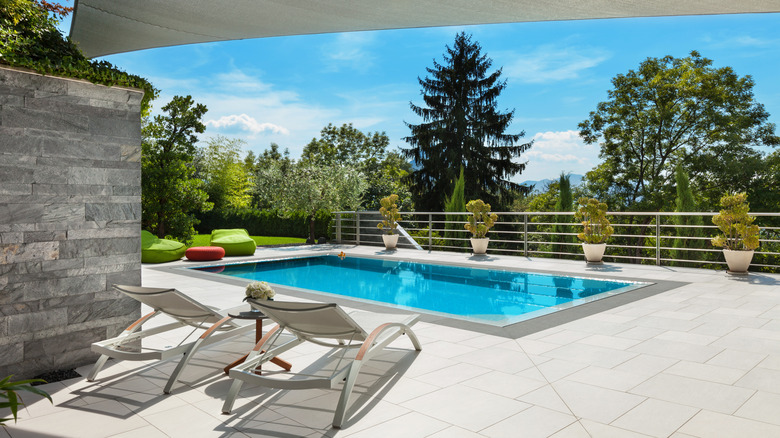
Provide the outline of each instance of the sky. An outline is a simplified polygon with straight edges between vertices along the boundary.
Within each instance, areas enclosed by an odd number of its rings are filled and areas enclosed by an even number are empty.
[[[246,149],[259,154],[273,142],[289,150],[294,159],[325,125],[351,123],[363,132],[386,132],[392,149],[409,147],[403,139],[410,134],[407,123],[419,123],[409,104],[423,105],[418,78],[425,77],[434,60],[442,62],[445,48],[452,45],[456,34],[465,30],[493,62],[492,70],[501,68],[506,87],[498,99],[498,109],[515,113],[508,133],[525,133],[522,142],[533,141],[533,146],[517,160],[528,162],[525,172],[512,178],[515,182],[557,178],[561,172],[584,174],[599,163],[599,145],[585,145],[578,135],[577,125],[606,98],[613,77],[637,68],[647,57],[686,56],[694,49],[714,61],[714,67],[731,66],[739,76],[753,76],[755,100],[765,106],[773,123],[780,121],[780,14],[746,14],[734,15],[598,20],[505,24],[280,37],[160,48],[101,57],[126,71],[149,79],[161,92],[154,104],[154,114],[175,95],[189,95],[209,108],[203,119],[207,129],[200,139],[221,135],[246,140]],[[69,29],[69,22],[63,22],[61,28]]]

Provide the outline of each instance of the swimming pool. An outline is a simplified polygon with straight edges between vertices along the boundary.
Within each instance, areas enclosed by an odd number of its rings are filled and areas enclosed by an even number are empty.
[[[504,326],[573,306],[647,285],[643,283],[513,271],[428,264],[413,262],[355,257],[340,258],[334,255],[268,260],[255,262],[191,268],[201,271],[298,288],[357,299],[384,303],[403,308],[500,326]]]

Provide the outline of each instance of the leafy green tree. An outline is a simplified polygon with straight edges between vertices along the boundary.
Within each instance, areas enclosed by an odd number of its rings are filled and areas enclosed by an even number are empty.
[[[608,200],[615,210],[633,210],[656,211],[673,208],[674,190],[674,168],[682,164],[694,181],[705,188],[710,180],[721,184],[737,173],[743,160],[756,154],[752,146],[780,144],[774,133],[774,125],[767,122],[769,115],[761,104],[755,102],[753,92],[754,82],[750,76],[740,77],[730,67],[714,68],[711,61],[694,51],[686,58],[649,58],[641,63],[639,68],[613,78],[608,101],[599,103],[588,119],[579,124],[581,137],[589,144],[600,142],[603,163],[588,174],[589,186],[600,199]],[[747,175],[740,180],[750,180]]]
[[[470,199],[480,198],[502,210],[511,204],[510,195],[517,191],[523,192],[523,187],[508,180],[513,176],[522,172],[527,164],[517,160],[532,144],[516,144],[525,133],[505,134],[514,116],[514,110],[503,113],[497,109],[497,98],[506,86],[506,81],[500,81],[501,69],[488,73],[493,61],[482,54],[480,45],[463,32],[456,36],[452,49],[447,45],[443,64],[434,60],[433,67],[426,69],[430,76],[418,80],[422,88],[424,106],[410,105],[413,112],[423,120],[420,124],[406,123],[412,134],[405,139],[411,147],[403,150],[404,156],[419,166],[408,177],[417,210],[440,211],[447,195],[452,191],[451,182],[457,179],[457,169],[464,166],[465,196]]]
[[[279,166],[282,173],[286,173],[293,161],[290,157],[289,151],[286,147],[282,154],[279,150],[279,145],[272,141],[269,148],[264,150],[256,159],[253,166],[252,181],[254,188],[256,185],[262,171],[273,166]],[[272,209],[272,199],[264,199],[259,190],[253,189],[251,193],[252,199],[251,204],[254,208],[263,209]]]
[[[452,195],[445,200],[444,212],[466,212],[465,189],[465,183],[463,166],[461,167],[459,177],[455,182]],[[457,246],[466,246],[465,242],[456,241],[451,239],[464,237],[463,233],[451,231],[454,230],[462,231],[464,229],[461,223],[447,223],[445,226],[445,237],[450,245]],[[458,222],[466,221],[466,217],[462,215],[446,215],[445,218],[447,221]]]
[[[207,201],[208,195],[203,189],[204,182],[194,177],[195,169],[193,162],[196,151],[195,144],[198,140],[196,133],[204,133],[205,127],[200,120],[207,110],[204,105],[195,103],[191,96],[176,96],[161,110],[166,114],[155,116],[153,121],[144,125],[142,131],[142,224],[143,228],[162,238],[169,236],[185,241],[190,240],[197,220],[193,214],[210,210],[213,205]]]
[[[230,139],[223,136],[217,136],[207,140],[207,145],[200,149],[198,164],[198,176],[206,183],[204,188],[208,195],[209,202],[213,203],[216,209],[249,207],[251,199],[251,176],[246,167],[246,162],[242,161],[240,157],[242,148],[247,142],[239,139]]]
[[[287,215],[301,211],[308,213],[310,224],[310,234],[308,242],[313,243],[315,239],[315,214],[321,210],[331,211],[345,209],[356,210],[361,202],[361,197],[367,186],[364,176],[360,172],[345,166],[319,166],[306,162],[293,163],[285,170],[281,162],[276,162],[265,168],[259,170],[256,183],[260,197],[271,201],[274,208]]]
[[[571,185],[570,174],[566,174],[562,172],[559,178],[558,185],[558,197],[554,208],[556,212],[569,212],[573,211],[573,195]],[[552,228],[551,242],[564,243],[573,243],[574,239],[570,236],[562,234],[571,232],[571,227],[567,225],[554,225]],[[558,252],[572,252],[573,248],[566,245],[553,245],[553,251]],[[555,217],[555,223],[572,222],[573,216],[566,216],[560,215]]]
[[[319,139],[315,138],[304,148],[301,161],[321,166],[334,165],[344,165],[352,167],[364,174],[367,179],[368,188],[364,196],[364,206],[370,210],[377,210],[381,207],[380,200],[391,193],[397,194],[399,209],[405,211],[412,211],[411,195],[402,180],[411,170],[411,165],[396,152],[388,152],[389,139],[384,132],[364,133],[347,123],[339,127],[330,124],[321,130]]]
[[[677,166],[675,173],[676,191],[675,212],[695,212],[699,211],[694,198],[688,175],[682,166]],[[701,216],[674,216],[674,224],[680,226],[676,231],[676,235],[682,237],[702,237],[702,231],[703,221]],[[680,239],[674,239],[673,248],[703,248],[703,240]],[[672,258],[678,259],[682,258],[698,260],[698,252],[676,249],[671,252]]]

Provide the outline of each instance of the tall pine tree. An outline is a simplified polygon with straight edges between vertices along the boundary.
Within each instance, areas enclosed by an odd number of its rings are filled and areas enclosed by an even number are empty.
[[[493,61],[483,55],[479,43],[471,41],[471,36],[461,33],[456,36],[453,48],[447,46],[442,65],[434,60],[434,68],[425,68],[430,76],[419,80],[425,107],[410,103],[412,111],[423,119],[420,125],[406,123],[412,134],[404,139],[412,146],[403,150],[405,157],[414,161],[416,170],[411,173],[408,178],[415,200],[416,209],[422,211],[441,210],[446,196],[452,192],[451,182],[458,179],[458,169],[463,165],[464,171],[466,200],[479,198],[494,206],[494,210],[502,210],[511,204],[514,193],[523,192],[528,189],[508,180],[513,176],[522,172],[527,164],[516,160],[532,143],[516,144],[525,133],[505,134],[514,116],[514,110],[504,113],[497,110],[497,99],[507,82],[499,80],[501,69],[488,73]]]

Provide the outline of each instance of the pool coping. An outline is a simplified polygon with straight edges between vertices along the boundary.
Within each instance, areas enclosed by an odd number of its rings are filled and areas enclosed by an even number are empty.
[[[513,271],[627,282],[642,283],[646,284],[627,291],[607,295],[536,316],[504,326],[500,326],[463,319],[453,318],[438,314],[427,313],[422,309],[418,312],[388,304],[384,305],[323,292],[309,292],[305,289],[274,284],[274,288],[279,293],[296,298],[320,302],[326,297],[328,302],[334,302],[342,306],[368,311],[384,313],[420,313],[422,321],[465,330],[515,339],[589,316],[626,304],[684,286],[690,283],[677,281],[652,279],[642,279],[630,280],[601,273],[564,273],[542,269],[511,267],[502,265],[490,268]],[[278,254],[243,257],[234,261],[225,259],[212,262],[201,262],[185,261],[172,266],[148,267],[152,269],[218,283],[244,287],[250,280],[200,271],[193,268],[231,264],[240,264],[266,260],[331,255],[338,255],[340,248],[331,246],[331,248],[313,248],[309,250],[303,248],[294,256]],[[463,261],[415,259],[413,254],[390,251],[381,251],[374,254],[356,254],[360,257],[385,260],[407,260],[421,263],[472,268],[489,269],[473,263],[491,261],[489,256],[470,256],[470,260]]]

